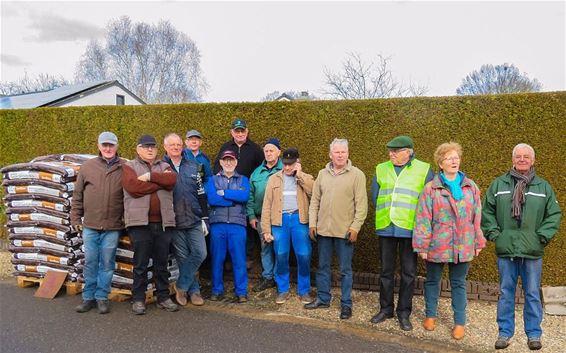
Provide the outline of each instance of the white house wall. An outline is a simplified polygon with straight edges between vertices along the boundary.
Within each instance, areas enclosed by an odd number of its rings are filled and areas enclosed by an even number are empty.
[[[141,103],[134,98],[128,93],[119,87],[117,86],[111,86],[97,92],[88,94],[81,98],[72,101],[60,106],[66,107],[71,106],[83,106],[106,105],[116,105],[116,95],[123,95],[125,98],[125,105],[141,105]]]

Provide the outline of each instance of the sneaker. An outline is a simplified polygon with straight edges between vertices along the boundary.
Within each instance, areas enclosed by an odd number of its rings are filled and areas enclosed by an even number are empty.
[[[179,310],[179,309],[178,305],[173,302],[170,298],[167,299],[161,302],[157,303],[157,307],[161,309],[163,309],[169,312],[175,312]]]
[[[75,307],[75,311],[79,313],[84,313],[89,311],[97,306],[97,304],[95,300],[83,300],[83,302],[77,306]]]
[[[200,306],[204,305],[204,301],[200,293],[196,292],[191,294],[190,297],[191,304],[196,306]]]
[[[261,292],[269,288],[272,288],[276,286],[275,280],[271,279],[262,278],[259,283],[255,285],[252,289],[252,291],[257,292]]]
[[[283,293],[279,293],[275,301],[276,304],[284,304],[287,300],[289,297],[289,293],[287,292]]]
[[[135,315],[143,315],[147,312],[146,311],[145,303],[141,301],[135,301],[132,305],[132,310]]]
[[[540,338],[528,338],[528,340],[527,345],[530,350],[539,350],[542,348],[542,344],[540,340]]]
[[[221,301],[224,297],[224,295],[222,294],[212,294],[209,298],[210,301]]]
[[[310,303],[314,300],[313,297],[309,296],[311,295],[307,293],[308,294],[301,295],[299,298],[301,302],[301,303],[306,304]]]
[[[187,294],[185,290],[178,289],[175,285],[175,298],[178,304],[182,306],[186,306],[187,304]]]
[[[503,336],[499,336],[496,341],[495,344],[495,349],[504,349],[508,347],[510,343],[510,338],[508,337]]]
[[[98,310],[99,314],[106,314],[110,312],[109,301],[107,300],[96,300]]]
[[[248,301],[248,297],[245,295],[239,295],[241,296],[237,296],[237,302],[240,303],[247,303]]]

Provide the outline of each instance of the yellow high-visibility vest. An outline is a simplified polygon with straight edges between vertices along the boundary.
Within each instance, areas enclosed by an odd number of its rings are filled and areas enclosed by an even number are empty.
[[[376,229],[384,229],[392,223],[399,227],[408,230],[413,230],[415,221],[416,207],[418,202],[418,198],[424,187],[427,175],[431,165],[413,158],[410,165],[405,166],[399,175],[396,174],[393,163],[389,161],[381,163],[376,166],[376,180],[380,187],[376,202],[375,223]]]

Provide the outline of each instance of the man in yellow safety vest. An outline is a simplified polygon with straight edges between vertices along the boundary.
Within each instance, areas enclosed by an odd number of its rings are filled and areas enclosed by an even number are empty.
[[[409,318],[412,310],[412,300],[416,273],[417,255],[413,252],[412,243],[412,237],[415,220],[415,212],[419,195],[423,189],[425,184],[432,180],[434,175],[430,165],[415,158],[413,140],[407,136],[398,136],[387,143],[390,160],[377,165],[375,177],[372,182],[372,199],[375,204],[375,217],[376,233],[379,237],[379,243],[381,254],[380,293],[380,310],[370,321],[376,324],[394,316],[394,278],[396,258],[399,253],[401,278],[396,312],[401,329],[407,331],[412,330],[412,326]]]

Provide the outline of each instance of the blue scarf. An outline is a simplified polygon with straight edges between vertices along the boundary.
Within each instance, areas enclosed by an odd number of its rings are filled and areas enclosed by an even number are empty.
[[[443,183],[450,191],[453,197],[456,201],[463,199],[464,195],[461,187],[461,183],[464,177],[463,173],[459,171],[457,174],[455,179],[451,181],[446,178],[442,170],[440,173],[440,177]]]

